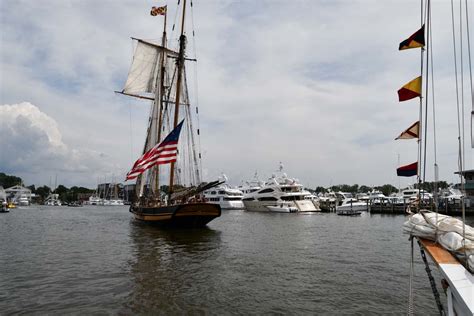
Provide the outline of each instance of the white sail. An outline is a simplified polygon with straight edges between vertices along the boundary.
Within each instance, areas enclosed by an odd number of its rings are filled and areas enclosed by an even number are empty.
[[[137,45],[126,83],[122,92],[127,94],[138,95],[145,93],[155,94],[156,88],[157,77],[159,73],[159,55],[164,52],[169,56],[176,56],[177,53],[150,42],[142,40],[138,40]]]

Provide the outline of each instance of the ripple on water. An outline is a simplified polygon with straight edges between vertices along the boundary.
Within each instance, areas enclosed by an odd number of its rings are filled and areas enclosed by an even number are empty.
[[[401,230],[404,217],[363,214],[359,217],[341,217],[334,214],[270,214],[239,211],[225,211],[205,229],[187,230],[162,230],[135,222],[131,217],[126,207],[85,207],[81,208],[53,207],[29,207],[0,216],[0,254],[0,305],[3,313],[70,314],[224,314],[357,314],[406,313],[409,266],[409,242]],[[416,301],[415,309],[421,314],[434,314],[436,311],[423,265],[417,252],[415,285]]]

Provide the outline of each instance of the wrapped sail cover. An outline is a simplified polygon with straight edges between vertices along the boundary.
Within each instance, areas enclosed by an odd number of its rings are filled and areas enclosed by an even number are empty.
[[[153,43],[142,40],[138,40],[129,74],[123,90],[124,93],[132,94],[155,93],[157,78],[159,71],[160,54],[164,53],[167,55],[177,55],[176,53]]]

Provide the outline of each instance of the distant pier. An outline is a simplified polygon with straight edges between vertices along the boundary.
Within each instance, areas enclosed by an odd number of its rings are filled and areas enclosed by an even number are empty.
[[[383,200],[373,204],[371,200],[367,200],[367,208],[368,212],[375,214],[408,214],[408,207],[411,206],[411,211],[416,211],[416,209],[413,209],[413,203],[404,202],[403,204],[395,204],[391,203],[387,200]],[[438,207],[438,213],[455,216],[461,216],[462,212],[461,207],[459,203],[450,203],[446,200],[440,200]],[[320,207],[322,212],[336,212],[336,201],[320,201]],[[435,211],[435,207],[434,202],[430,201],[421,205],[422,208],[427,209],[431,211]],[[471,205],[470,207],[466,207],[466,216],[474,216],[474,209]]]

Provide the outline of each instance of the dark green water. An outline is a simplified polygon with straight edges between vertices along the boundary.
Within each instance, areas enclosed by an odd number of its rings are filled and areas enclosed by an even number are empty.
[[[77,208],[32,206],[0,215],[0,314],[136,314],[260,314],[331,315],[406,314],[409,273],[410,245],[401,228],[406,217],[363,214],[359,217],[344,217],[333,214],[268,214],[239,211],[224,211],[222,216],[209,224],[207,228],[194,230],[163,230],[137,223],[125,207],[87,207]],[[418,315],[437,314],[434,300],[419,252],[416,247],[415,310]]]

